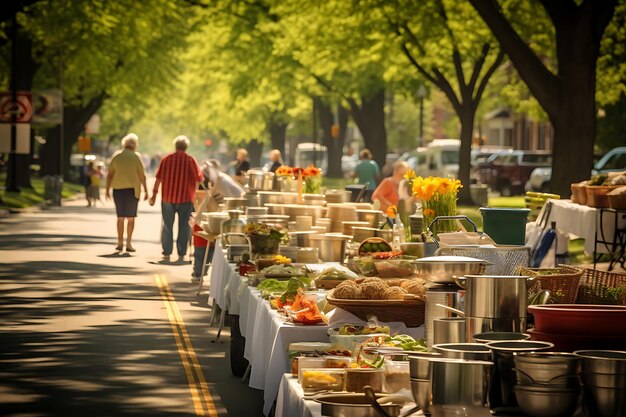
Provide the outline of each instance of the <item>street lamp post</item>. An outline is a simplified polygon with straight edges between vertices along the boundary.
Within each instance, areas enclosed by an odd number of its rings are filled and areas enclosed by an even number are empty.
[[[17,33],[18,29],[17,22],[17,11],[15,11],[12,17],[12,22],[11,41],[12,45],[11,50],[11,71],[10,80],[12,107],[10,134],[11,138],[10,142],[9,165],[11,167],[11,171],[7,176],[7,184],[6,191],[11,192],[20,192],[17,180],[17,94],[17,83],[16,79],[17,75]]]
[[[423,118],[423,109],[424,99],[427,95],[427,91],[423,84],[420,85],[417,91],[417,96],[419,100],[419,121],[420,119],[419,126],[419,131],[418,146],[424,146],[423,125],[424,127]]]

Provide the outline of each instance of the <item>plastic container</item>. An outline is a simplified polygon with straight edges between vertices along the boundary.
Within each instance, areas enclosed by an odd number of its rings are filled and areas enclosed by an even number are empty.
[[[354,358],[350,357],[342,356],[326,356],[326,363],[325,368],[335,368],[339,369],[344,368],[349,368],[354,361]]]
[[[384,370],[385,382],[384,384],[385,392],[394,393],[404,389],[411,390],[410,377],[410,367],[408,361],[389,361],[385,360]]]
[[[530,213],[530,209],[522,208],[517,209],[511,208],[491,208],[481,207],[480,210],[483,220],[483,231],[493,239],[496,244],[503,245],[525,245],[525,232],[527,220]]]
[[[305,392],[318,391],[324,390],[327,391],[343,391],[346,380],[346,369],[333,369],[323,368],[309,369],[311,368],[303,369],[301,367],[301,372],[302,378],[301,383],[302,387]]]
[[[326,357],[310,357],[302,356],[298,358],[298,382],[302,383],[304,370],[309,369],[326,368]]]
[[[373,369],[353,368],[345,370],[346,374],[346,382],[345,389],[349,392],[363,392],[363,387],[367,385],[371,386],[374,392],[382,392],[383,387],[384,373],[383,369]]]

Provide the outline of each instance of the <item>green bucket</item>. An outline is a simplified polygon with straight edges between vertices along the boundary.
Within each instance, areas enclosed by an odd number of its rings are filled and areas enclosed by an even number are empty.
[[[525,245],[525,234],[527,219],[531,210],[526,208],[521,208],[517,209],[511,208],[492,208],[480,207],[480,211],[483,221],[483,231],[493,239],[499,245]]]

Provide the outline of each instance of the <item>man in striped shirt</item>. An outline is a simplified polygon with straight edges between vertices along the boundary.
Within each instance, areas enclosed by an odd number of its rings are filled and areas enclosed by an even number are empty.
[[[202,172],[195,159],[186,153],[190,140],[185,136],[178,136],[174,141],[176,151],[162,159],[156,173],[156,180],[150,200],[150,204],[154,205],[160,184],[162,187],[162,211],[163,223],[161,237],[163,252],[163,260],[169,263],[173,248],[173,226],[175,215],[178,214],[178,223],[179,227],[176,245],[179,262],[183,262],[190,237],[189,219],[193,210],[193,203],[198,183],[204,179]]]

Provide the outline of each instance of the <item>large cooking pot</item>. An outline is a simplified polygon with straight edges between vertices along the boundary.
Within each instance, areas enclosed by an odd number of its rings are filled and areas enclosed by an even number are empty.
[[[312,247],[318,248],[320,259],[325,262],[344,262],[347,243],[351,236],[333,233],[328,233],[322,235],[316,234],[312,234],[309,236],[309,240]]]
[[[271,191],[273,188],[274,173],[270,172],[266,172],[262,170],[248,170],[245,174],[247,185],[249,190],[266,191]]]
[[[506,276],[484,275],[467,275],[456,279],[457,284],[466,289],[465,304],[465,313],[466,317],[488,318],[518,318],[527,316],[528,299],[527,290],[527,281],[534,279],[526,276]]]
[[[330,394],[326,394],[315,396],[313,400],[321,404],[321,413],[323,416],[338,417],[378,417],[381,415],[370,404],[364,393],[359,393],[349,394],[334,393]],[[395,404],[388,403],[386,404],[380,404],[385,413],[390,416],[399,416],[401,411],[402,406]],[[376,394],[377,399],[384,396],[380,394]]]
[[[458,256],[433,256],[416,260],[416,273],[422,278],[435,283],[440,283],[451,284],[455,283],[455,278],[470,275],[481,275],[484,271],[486,266],[492,263],[476,258]]]
[[[226,221],[229,217],[228,213],[224,212],[209,212],[202,214],[206,220],[207,224],[208,232],[214,234],[221,234],[221,226],[224,221]]]
[[[432,401],[429,411],[433,417],[459,415],[478,417],[491,417],[490,410],[488,403],[488,395],[490,383],[490,375],[493,363],[489,361],[450,359],[434,359],[430,360],[431,370],[431,377]]]

